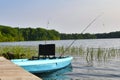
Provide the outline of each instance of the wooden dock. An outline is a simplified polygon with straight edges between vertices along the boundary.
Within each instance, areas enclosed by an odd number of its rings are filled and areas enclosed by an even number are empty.
[[[26,71],[20,67],[16,65],[10,61],[4,58],[5,57],[0,57],[0,80],[43,80],[38,77]]]

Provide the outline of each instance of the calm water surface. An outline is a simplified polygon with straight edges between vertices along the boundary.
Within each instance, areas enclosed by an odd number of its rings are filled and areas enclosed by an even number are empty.
[[[71,46],[79,46],[86,47],[99,48],[97,47],[106,48],[112,47],[116,48],[120,48],[120,39],[82,39],[80,40],[76,40],[74,44]],[[27,41],[21,42],[23,41],[19,42],[0,42],[0,46],[5,46],[9,45],[14,46],[16,45],[21,46],[38,46],[38,44],[43,44],[46,42],[44,41]],[[57,40],[55,41],[47,41],[48,45],[49,43],[52,44],[56,44],[56,46],[68,46],[75,40]]]
[[[89,62],[86,58],[86,55],[82,56],[77,54],[72,55],[74,58],[71,64],[67,67],[63,69],[52,72],[47,73],[37,74],[36,75],[40,77],[44,80],[120,80],[120,58],[119,54],[111,54],[112,57],[108,57],[105,59],[106,57],[103,56],[103,58],[99,60],[97,58],[99,57],[94,57],[96,58],[93,60],[89,60]],[[120,49],[120,39],[88,39],[90,40],[86,39],[87,40],[82,39],[84,40],[77,40],[74,44],[73,46],[81,46],[87,48],[85,47],[98,48],[115,48]],[[38,44],[41,44],[45,42],[43,41],[33,41],[29,42],[30,41],[26,42],[11,42],[0,43],[0,46],[5,46],[7,45],[12,46],[16,45],[29,46],[38,46]],[[57,47],[58,46],[69,46],[69,44],[74,40],[63,40],[61,41],[47,41],[47,43],[55,43]],[[89,56],[92,57],[96,54]],[[99,56],[101,55],[96,55]]]
[[[110,59],[105,62],[103,61],[101,61],[97,62],[99,61],[94,61],[90,63],[86,62],[85,59],[83,59],[79,57],[75,57],[72,63],[72,72],[70,72],[66,73],[66,76],[69,76],[70,79],[73,80],[71,79],[76,80],[120,80],[120,62],[119,58],[117,59]]]

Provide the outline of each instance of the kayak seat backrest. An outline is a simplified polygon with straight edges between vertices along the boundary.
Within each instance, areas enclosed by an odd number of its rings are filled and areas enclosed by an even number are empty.
[[[38,56],[40,57],[41,56],[48,57],[46,56],[50,57],[48,56],[54,56],[55,58],[55,44],[39,44],[39,52]]]

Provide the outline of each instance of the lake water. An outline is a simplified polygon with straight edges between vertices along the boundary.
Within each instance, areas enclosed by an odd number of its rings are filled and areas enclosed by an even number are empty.
[[[44,80],[120,80],[120,56],[119,51],[118,51],[120,48],[120,39],[85,39],[81,40],[76,40],[74,44],[72,46],[82,47],[87,48],[103,48],[104,50],[105,51],[98,49],[98,51],[96,53],[92,50],[91,49],[87,51],[91,54],[87,54],[87,52],[84,54],[78,54],[78,53],[73,55],[69,54],[74,57],[74,58],[71,64],[67,67],[63,69],[52,72],[47,73],[37,74],[36,75],[40,77]],[[23,46],[38,46],[38,44],[42,44],[46,42],[43,41],[29,41],[25,42],[8,42],[0,43],[0,46],[16,46],[14,45]],[[52,43],[56,44],[57,48],[59,46],[66,46],[66,47],[70,45],[71,44],[73,40],[60,40],[56,41],[47,41],[47,43]],[[116,50],[117,48],[118,50]]]
[[[104,48],[108,48],[112,47],[116,48],[120,48],[120,39],[82,39],[80,40],[76,40],[72,46],[78,46],[87,47],[98,48],[99,47]],[[44,41],[22,41],[20,42],[0,42],[0,46],[8,46],[6,45],[13,46],[17,45],[20,46],[38,46],[38,44],[43,44],[46,42]],[[52,44],[56,44],[56,46],[68,46],[75,40],[58,40],[54,41],[48,41],[45,43]]]

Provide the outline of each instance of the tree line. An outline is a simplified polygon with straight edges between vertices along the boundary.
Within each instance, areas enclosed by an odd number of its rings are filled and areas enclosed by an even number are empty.
[[[59,36],[62,36],[59,38],[64,39],[98,39],[111,38],[120,38],[120,31],[115,31],[117,32],[104,33],[91,34],[87,33],[83,34],[76,34],[78,33],[74,34],[66,34],[64,33],[63,35],[63,33]]]
[[[49,30],[42,28],[38,27],[40,28],[29,28],[31,27],[27,28],[18,28],[20,27],[12,28],[14,27],[0,25],[0,42],[4,42],[15,41],[30,41],[45,40],[60,40],[75,39],[93,39],[108,38],[120,38],[120,31],[113,32],[107,33],[92,34],[86,33],[85,34],[75,33],[68,34],[64,33],[59,33],[58,31],[54,30]]]
[[[9,26],[6,26],[0,25],[0,42],[16,41],[28,41],[43,40],[60,40],[60,35],[58,31],[54,30],[47,30],[43,28],[17,28],[19,27],[13,28]]]
[[[70,39],[96,39],[96,36],[93,34],[86,33],[84,34],[73,33],[75,34],[72,33],[72,34],[61,33],[60,35],[60,39],[64,40],[63,39],[65,40]]]
[[[97,36],[95,37],[99,39],[102,38],[120,38],[120,31],[116,31],[116,32],[105,33],[99,34],[94,34]]]

